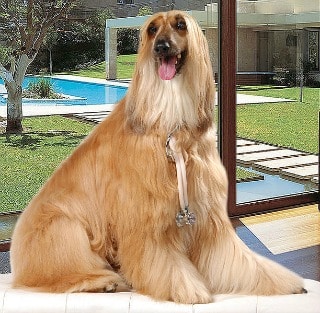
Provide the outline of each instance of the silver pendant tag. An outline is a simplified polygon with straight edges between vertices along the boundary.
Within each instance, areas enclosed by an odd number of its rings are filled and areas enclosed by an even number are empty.
[[[176,218],[176,223],[178,227],[181,227],[185,225],[189,225],[192,226],[196,221],[196,217],[194,213],[193,212],[189,212],[189,208],[187,207],[183,210],[179,210],[181,211],[177,213]]]

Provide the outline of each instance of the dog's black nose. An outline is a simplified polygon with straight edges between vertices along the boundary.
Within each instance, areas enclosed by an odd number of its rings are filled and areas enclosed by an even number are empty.
[[[155,45],[154,50],[156,54],[161,56],[166,55],[168,54],[170,47],[170,45],[168,41],[164,40],[158,40]]]

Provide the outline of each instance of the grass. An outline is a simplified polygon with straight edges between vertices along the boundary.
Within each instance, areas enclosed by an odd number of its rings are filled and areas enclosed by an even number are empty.
[[[312,153],[318,153],[318,134],[319,128],[318,123],[319,101],[320,88],[308,88],[304,87],[304,97],[303,102],[285,102],[238,106],[237,109],[237,135],[241,137],[257,140],[281,146],[300,150]],[[248,88],[238,91],[242,93],[268,96],[275,97],[280,97],[297,100],[299,99],[299,88],[273,88],[269,87],[259,88]]]
[[[47,117],[24,118],[23,123],[25,130],[22,134],[16,135],[0,134],[0,153],[1,157],[0,168],[0,212],[4,212],[22,210],[56,168],[73,150],[91,130],[94,126],[58,116]]]
[[[263,176],[252,171],[248,169],[240,168],[242,167],[237,167],[236,170],[236,177],[237,183],[240,182],[250,181],[263,179]]]
[[[135,54],[131,54],[133,55],[121,55],[117,56],[117,78],[120,79],[127,79],[132,77],[136,61],[137,55]],[[61,73],[59,74],[65,74],[94,78],[98,78],[105,79],[105,62],[101,62],[101,63],[91,66],[86,69]]]

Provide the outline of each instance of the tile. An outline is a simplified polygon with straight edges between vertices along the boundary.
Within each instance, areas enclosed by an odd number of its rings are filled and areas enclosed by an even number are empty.
[[[210,304],[198,304],[194,305],[194,313],[256,313],[257,303],[257,296],[251,296],[229,295],[219,295],[215,297],[215,302]]]
[[[301,165],[316,163],[318,162],[318,156],[314,155],[302,155],[300,156],[288,157],[286,158],[273,160],[258,162],[254,164],[254,167],[267,170],[278,172],[283,168],[288,168],[296,166]]]
[[[308,293],[304,294],[287,295],[266,297],[260,296],[258,298],[257,313],[319,313],[320,305],[320,282],[309,280],[305,280],[305,287],[308,291]]]
[[[54,294],[35,292],[31,292],[23,290],[13,289],[9,289],[6,293],[4,297],[2,313],[61,313],[65,313],[66,303],[67,294]]]
[[[257,161],[280,158],[297,155],[302,155],[302,153],[298,151],[286,149],[277,149],[279,150],[275,150],[264,152],[260,152],[241,155],[237,155],[237,162],[242,163],[248,165],[253,163]]]
[[[251,145],[238,147],[237,148],[236,150],[237,154],[241,154],[258,152],[269,151],[273,150],[277,150],[280,148],[278,147],[265,144],[253,144],[255,145]]]
[[[237,139],[236,144],[238,146],[240,146],[253,145],[257,143],[254,141],[249,140],[245,139]]]
[[[161,302],[153,300],[149,297],[134,293],[132,296],[130,303],[130,309],[129,313],[193,313],[192,305],[182,304],[177,304],[173,302],[165,301]]]
[[[309,179],[309,178],[317,175],[319,170],[319,165],[317,164],[313,165],[309,165],[301,167],[285,169],[281,171],[281,174],[289,176],[300,179]]]
[[[130,299],[133,293],[129,292],[122,292],[120,293],[78,293],[68,294],[66,305],[66,309],[65,313],[129,313]]]

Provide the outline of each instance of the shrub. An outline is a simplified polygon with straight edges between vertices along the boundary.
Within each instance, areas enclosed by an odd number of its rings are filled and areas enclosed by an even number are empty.
[[[54,91],[54,87],[50,79],[45,78],[41,78],[38,80],[33,82],[29,82],[28,87],[23,92],[23,97],[32,98],[61,98],[61,95],[57,93]]]

